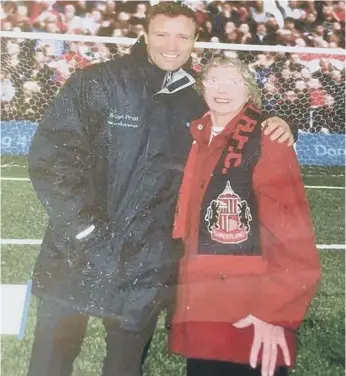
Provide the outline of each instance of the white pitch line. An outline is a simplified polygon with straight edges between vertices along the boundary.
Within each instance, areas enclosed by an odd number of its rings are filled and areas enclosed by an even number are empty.
[[[345,187],[331,186],[314,186],[306,185],[305,188],[314,189],[328,189],[341,190],[345,190]]]
[[[42,240],[38,239],[0,239],[0,245],[38,245],[42,244]]]
[[[0,180],[9,181],[30,181],[30,179],[28,178],[18,178],[4,177],[0,177]]]
[[[336,186],[318,186],[306,185],[305,188],[312,189],[324,189],[341,190],[345,190],[346,188],[346,187]],[[6,177],[0,177],[0,180],[9,181],[30,181],[30,178],[26,178]]]
[[[0,244],[3,245],[38,245],[42,244],[42,240],[40,239],[0,239]],[[344,244],[318,244],[315,246],[319,249],[333,249],[337,250],[346,249],[346,245]]]
[[[328,244],[330,245],[322,244],[323,245],[319,244],[321,245],[316,245],[317,249],[332,249],[339,250],[346,249],[346,245],[344,244]]]

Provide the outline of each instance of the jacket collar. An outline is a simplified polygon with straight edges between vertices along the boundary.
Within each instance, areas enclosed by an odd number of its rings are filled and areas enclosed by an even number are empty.
[[[202,118],[192,121],[190,128],[190,132],[195,141],[200,144],[205,146],[209,144],[212,126],[213,124],[212,115],[210,111],[209,111],[204,114]],[[243,108],[225,127],[218,135],[214,136],[213,140],[213,144],[217,147],[222,147],[228,138],[233,132],[240,119],[244,114],[249,105],[245,104]]]
[[[170,82],[164,87],[159,91],[155,94],[172,94],[177,92],[187,87],[194,85],[196,81],[193,77],[181,68],[178,71],[172,72],[172,77]]]
[[[137,61],[137,63],[143,66],[151,76],[155,77],[160,78],[160,85],[156,85],[155,91],[155,95],[160,94],[173,94],[177,92],[195,84],[195,80],[192,74],[191,62],[192,60],[190,57],[189,61],[183,67],[176,71],[172,72],[167,72],[161,69],[155,65],[149,62],[145,41],[142,35],[133,46],[131,50],[130,56]],[[168,74],[171,74],[171,78],[167,85],[162,87]]]

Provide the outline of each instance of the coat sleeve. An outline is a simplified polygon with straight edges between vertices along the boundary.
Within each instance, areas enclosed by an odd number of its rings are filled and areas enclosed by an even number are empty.
[[[254,188],[259,207],[260,232],[262,253],[268,264],[267,274],[262,275],[255,288],[256,292],[252,307],[253,315],[265,321],[291,329],[295,329],[300,325],[317,290],[321,271],[318,253],[316,249],[310,212],[297,159],[293,148],[273,142],[267,137],[262,137],[262,156],[254,171]]]
[[[194,167],[196,162],[197,156],[197,143],[193,141],[187,160],[184,170],[183,178],[178,197],[174,219],[173,229],[172,236],[173,239],[184,239],[188,234],[188,203],[190,199],[192,186],[193,182],[194,173]]]
[[[29,174],[35,190],[48,215],[50,226],[54,229],[63,230],[66,237],[73,238],[79,233],[104,220],[104,215],[96,203],[93,176],[92,147],[86,131],[88,122],[88,110],[84,96],[85,92],[82,76],[83,72],[79,70],[67,81],[54,100],[38,127],[29,150],[28,161]]]

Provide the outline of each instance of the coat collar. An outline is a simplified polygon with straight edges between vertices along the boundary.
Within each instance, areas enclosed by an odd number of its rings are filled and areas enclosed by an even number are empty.
[[[172,73],[172,77],[170,82],[164,87],[159,91],[155,94],[172,94],[177,92],[187,87],[194,85],[196,81],[193,77],[181,68],[179,70]]]
[[[200,144],[205,146],[209,144],[213,122],[212,119],[212,115],[210,111],[207,111],[202,118],[192,121],[190,128],[190,132],[195,141]],[[239,121],[241,117],[243,117],[244,113],[248,107],[252,106],[246,103],[243,108],[226,126],[221,133],[213,138],[213,144],[217,147],[222,147],[227,139],[231,135]]]

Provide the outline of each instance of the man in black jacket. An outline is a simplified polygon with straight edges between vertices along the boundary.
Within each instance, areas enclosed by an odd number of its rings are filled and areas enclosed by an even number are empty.
[[[177,194],[185,160],[191,141],[186,128],[190,121],[200,116],[205,110],[205,105],[193,88],[195,81],[191,74],[181,68],[187,64],[196,38],[196,22],[193,10],[174,2],[166,2],[153,7],[148,19],[149,26],[144,40],[137,42],[130,55],[76,72],[67,82],[40,123],[29,152],[29,173],[36,192],[48,214],[49,223],[34,271],[33,293],[40,298],[35,336],[29,370],[29,376],[66,376],[72,374],[73,362],[78,355],[82,344],[89,316],[102,317],[106,332],[107,349],[102,375],[137,376],[141,373],[141,356],[144,347],[153,334],[159,312],[170,303],[172,289],[169,283],[176,270],[179,253],[172,247],[171,232]],[[292,134],[285,131],[287,124],[279,118],[268,119],[267,132],[277,128],[272,136],[283,141]]]

